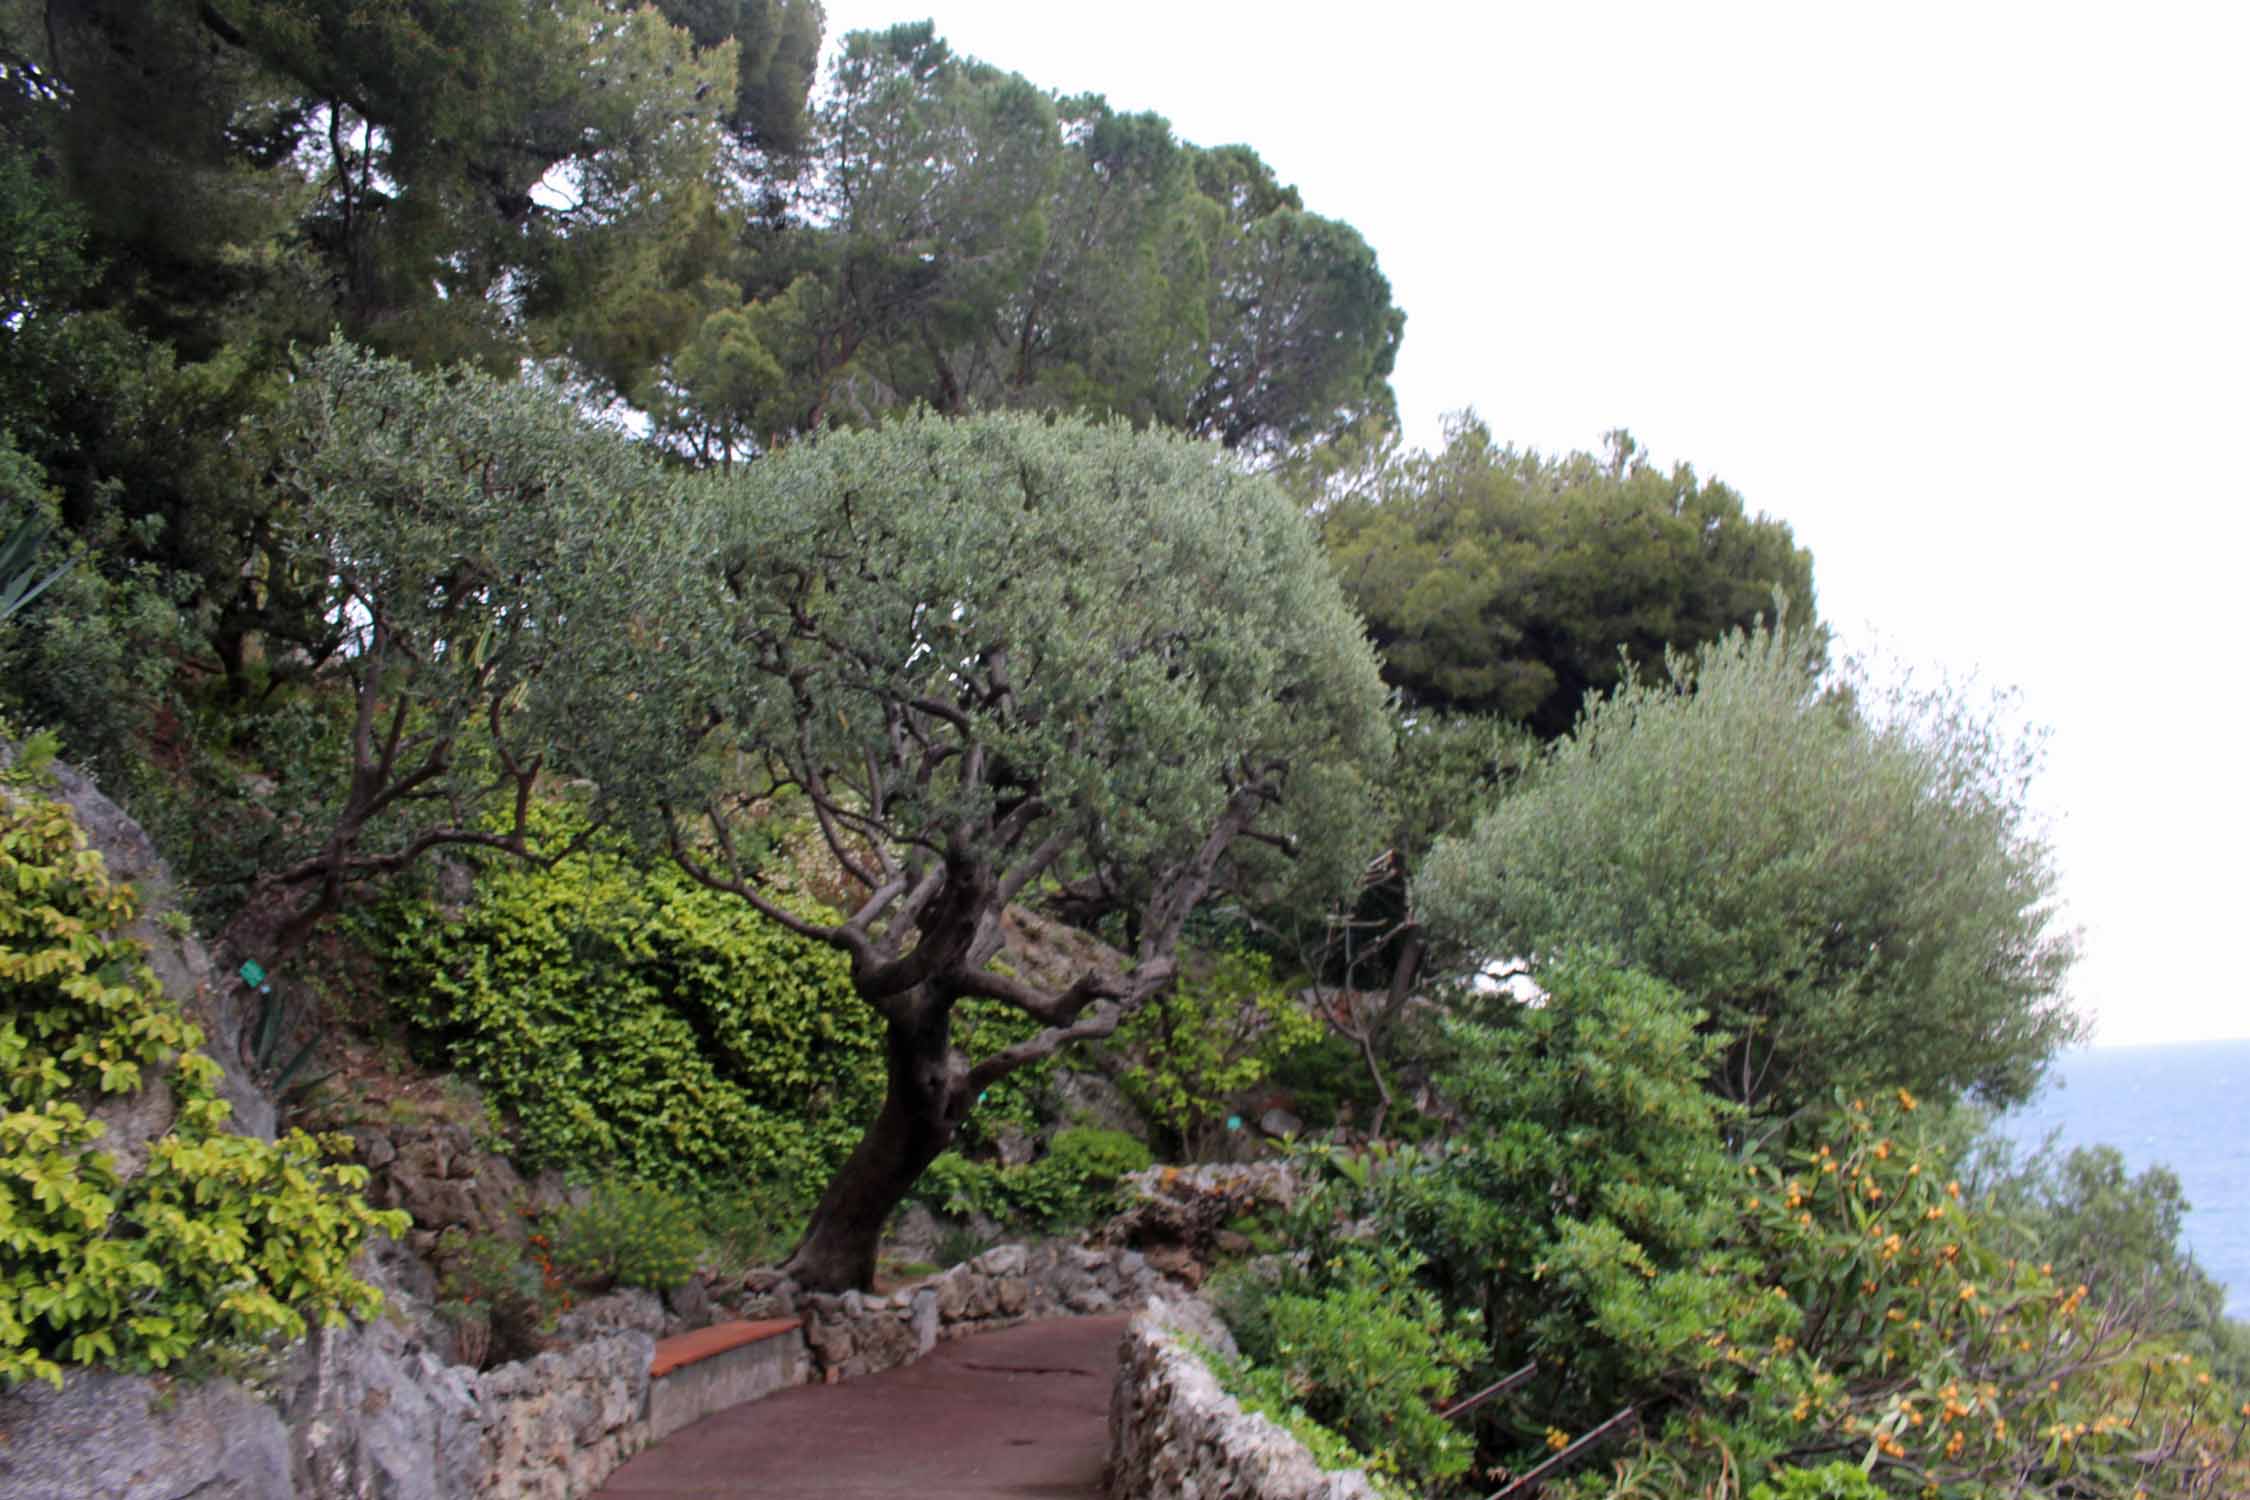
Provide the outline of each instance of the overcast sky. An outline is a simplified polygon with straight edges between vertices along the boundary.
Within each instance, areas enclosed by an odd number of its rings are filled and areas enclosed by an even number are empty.
[[[1854,645],[2021,691],[2024,714],[2053,731],[2037,801],[2053,820],[2070,920],[2086,932],[2073,992],[2110,1043],[2250,1035],[2238,936],[2250,835],[2242,649],[2250,634],[2250,483],[2236,446],[2250,403],[2249,7],[2229,3],[1775,5],[1207,1],[1082,7],[1039,0],[931,0],[922,8],[827,0],[830,34],[929,16],[957,49],[1061,90],[1102,92],[1119,109],[1159,111],[1196,144],[1250,143],[1320,213],[1352,223],[1374,247],[1409,323],[1395,380],[1411,440],[1434,444],[1441,412],[1473,405],[1502,439],[1547,450],[1594,447],[1605,429],[1628,426],[1660,463],[1687,460],[1790,524],[1813,552],[1822,614]]]

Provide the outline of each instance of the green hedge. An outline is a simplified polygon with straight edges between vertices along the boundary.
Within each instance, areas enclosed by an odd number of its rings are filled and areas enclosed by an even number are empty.
[[[762,918],[739,901],[698,886],[668,861],[643,864],[622,850],[606,848],[572,856],[548,870],[495,859],[476,871],[474,903],[449,919],[424,896],[394,899],[367,918],[362,930],[389,966],[396,1002],[449,1066],[470,1074],[515,1121],[519,1155],[533,1168],[552,1166],[700,1191],[726,1190],[746,1180],[782,1184],[799,1197],[816,1194],[881,1102],[884,1069],[879,1021],[852,991],[845,957]]]
[[[380,1293],[348,1274],[348,1264],[370,1231],[404,1232],[405,1216],[374,1212],[359,1195],[364,1169],[324,1162],[321,1143],[296,1131],[271,1144],[227,1132],[217,1065],[201,1052],[202,1035],[163,994],[136,942],[122,936],[139,909],[131,887],[113,883],[69,808],[40,791],[37,744],[0,779],[0,1263],[0,1387],[39,1377],[60,1385],[63,1365],[100,1363],[137,1372],[174,1365],[191,1356],[242,1352],[377,1308]],[[152,1141],[144,1168],[127,1180],[99,1144],[106,1127],[87,1112],[97,1100],[168,1084],[177,1106],[171,1127]]]

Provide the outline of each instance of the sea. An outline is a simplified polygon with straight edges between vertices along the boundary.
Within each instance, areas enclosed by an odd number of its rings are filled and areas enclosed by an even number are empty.
[[[2035,1147],[2055,1132],[2059,1151],[2098,1143],[2116,1147],[2134,1173],[2161,1163],[2177,1174],[2189,1207],[2182,1233],[2200,1266],[2228,1289],[2228,1316],[2250,1320],[2250,1040],[2227,1041],[2095,1047],[2066,1053],[2050,1070],[2048,1081],[2031,1102],[2001,1118],[1998,1127],[2021,1146]]]

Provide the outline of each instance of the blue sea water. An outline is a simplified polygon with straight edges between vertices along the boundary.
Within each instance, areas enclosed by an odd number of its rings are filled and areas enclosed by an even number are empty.
[[[2059,1149],[2104,1143],[2118,1148],[2132,1172],[2162,1163],[2176,1172],[2191,1208],[2182,1233],[2203,1269],[2228,1288],[2230,1317],[2250,1319],[2250,1040],[2101,1047],[2066,1054],[2051,1071],[2049,1083],[2036,1098],[1998,1123],[2011,1140],[2033,1147],[2057,1130]]]

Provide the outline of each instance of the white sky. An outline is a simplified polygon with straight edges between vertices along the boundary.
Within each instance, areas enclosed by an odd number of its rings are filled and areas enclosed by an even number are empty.
[[[1788,522],[1814,553],[1820,609],[1847,641],[2022,690],[2026,715],[2053,728],[2049,769],[2035,795],[2053,817],[2070,919],[2086,930],[2074,991],[2108,1043],[2250,1035],[2250,1006],[2233,953],[2250,831],[2240,653],[2250,484],[2236,449],[2250,392],[2250,7],[2237,4],[1682,4],[1152,0],[1117,8],[1012,0],[924,0],[924,8],[828,0],[829,34],[930,16],[956,48],[1058,90],[1103,92],[1118,109],[1159,111],[1196,144],[1250,143],[1319,212],[1354,224],[1374,247],[1409,320],[1395,381],[1412,440],[1434,444],[1440,412],[1474,405],[1502,439],[1547,450],[1594,446],[1604,429],[1627,425],[1662,464],[1685,459]]]

